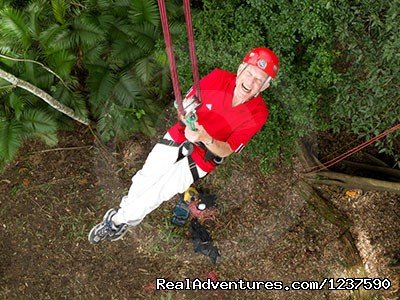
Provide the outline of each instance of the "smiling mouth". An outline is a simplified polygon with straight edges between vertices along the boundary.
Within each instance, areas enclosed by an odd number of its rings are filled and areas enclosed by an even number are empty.
[[[248,93],[252,90],[251,89],[247,87],[242,83],[241,88],[242,86],[242,90],[246,93]]]

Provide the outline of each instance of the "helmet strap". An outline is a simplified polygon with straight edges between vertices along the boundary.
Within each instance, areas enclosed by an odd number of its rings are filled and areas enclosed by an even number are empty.
[[[268,75],[257,92],[253,97],[253,98],[258,96],[266,84],[268,84],[272,79],[272,77]]]
[[[243,68],[238,72],[237,73],[237,77],[241,77],[239,76],[246,70],[249,65],[249,64],[243,62],[239,67],[239,68]]]

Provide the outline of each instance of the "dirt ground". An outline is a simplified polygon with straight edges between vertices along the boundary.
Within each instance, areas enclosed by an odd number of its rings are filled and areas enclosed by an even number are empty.
[[[122,241],[93,246],[87,242],[87,234],[92,226],[99,222],[107,209],[116,206],[129,187],[131,175],[140,168],[154,140],[138,139],[116,146],[101,146],[87,128],[80,128],[76,131],[61,133],[58,148],[49,149],[39,142],[27,143],[20,155],[0,177],[0,299],[253,299],[281,300],[336,299],[399,299],[400,223],[400,196],[388,193],[368,192],[350,196],[343,189],[322,187],[320,191],[351,221],[350,232],[359,255],[349,251],[349,246],[343,238],[343,230],[325,219],[298,194],[298,170],[278,165],[275,174],[263,175],[258,171],[257,162],[246,159],[230,159],[214,173],[206,177],[198,188],[217,195],[218,211],[216,218],[205,223],[222,257],[214,265],[207,256],[195,253],[187,228],[177,228],[170,223],[171,211],[176,202],[177,196],[149,215],[139,226],[132,228]],[[167,291],[155,290],[156,277],[182,282],[186,278],[216,278],[221,281],[281,281],[286,285],[297,280],[312,280],[322,282],[323,278],[389,278],[392,287],[388,291],[357,290],[269,291],[265,290]]]

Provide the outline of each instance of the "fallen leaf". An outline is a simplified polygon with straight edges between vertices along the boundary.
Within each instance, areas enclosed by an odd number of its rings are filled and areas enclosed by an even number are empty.
[[[30,184],[30,183],[29,179],[23,179],[23,182],[22,183],[24,187],[28,187]]]

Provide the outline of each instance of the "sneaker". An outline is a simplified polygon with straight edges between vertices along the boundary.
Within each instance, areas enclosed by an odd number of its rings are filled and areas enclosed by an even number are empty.
[[[121,239],[126,233],[128,228],[128,224],[115,225],[112,221],[112,217],[116,214],[118,210],[113,208],[106,212],[103,218],[102,222],[93,227],[89,233],[88,239],[91,244],[96,244],[104,240],[115,241]]]

